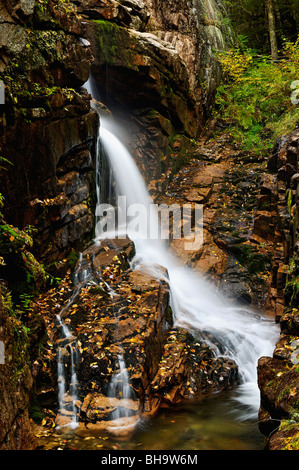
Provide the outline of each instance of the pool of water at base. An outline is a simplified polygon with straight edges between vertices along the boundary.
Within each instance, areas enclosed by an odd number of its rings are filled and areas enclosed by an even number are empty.
[[[197,401],[189,400],[178,408],[173,409],[162,409],[156,417],[142,424],[135,434],[127,438],[117,438],[104,433],[86,432],[82,433],[79,428],[72,430],[56,431],[49,433],[45,430],[39,437],[39,448],[43,450],[156,450],[164,451],[185,450],[262,450],[265,438],[258,429],[257,419],[241,420],[240,416],[243,410],[233,399],[231,392],[223,392]]]

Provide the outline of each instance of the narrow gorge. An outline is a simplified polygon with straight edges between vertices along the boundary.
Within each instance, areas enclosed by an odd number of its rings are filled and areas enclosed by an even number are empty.
[[[266,155],[243,149],[230,131],[233,123],[215,112],[225,77],[225,65],[220,58],[234,48],[238,39],[224,2],[213,0],[0,0],[0,80],[5,86],[4,102],[0,106],[0,339],[4,354],[0,355],[0,450],[191,450],[298,450],[298,246],[299,130],[295,122],[289,133],[273,137]],[[167,211],[170,230],[165,237],[157,208],[175,208],[178,212]],[[200,225],[201,243],[189,236],[196,234],[196,222]],[[200,206],[203,211],[200,220],[195,219]]]

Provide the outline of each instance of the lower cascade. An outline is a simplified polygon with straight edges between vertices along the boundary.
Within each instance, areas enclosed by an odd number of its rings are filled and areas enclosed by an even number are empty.
[[[58,389],[59,413],[68,414],[71,419],[71,427],[73,428],[77,427],[78,421],[78,393],[77,395],[78,384],[76,370],[78,359],[78,351],[75,343],[75,339],[65,324],[64,325],[59,317],[58,319],[63,329],[65,335],[65,339],[62,339],[63,345],[58,347],[57,363]]]
[[[111,418],[114,420],[130,416],[131,412],[129,407],[127,407],[129,400],[134,398],[132,389],[130,385],[129,376],[126,366],[124,358],[120,355],[118,359],[118,364],[119,370],[112,378],[109,389],[109,397],[114,398],[120,400],[119,404],[112,414]]]
[[[215,356],[231,358],[237,364],[241,383],[237,390],[236,400],[244,406],[243,418],[248,419],[257,416],[260,402],[260,398],[257,383],[257,362],[260,357],[272,355],[275,343],[279,334],[279,330],[276,324],[260,314],[242,306],[230,304],[202,275],[183,266],[169,250],[166,244],[162,240],[149,238],[146,233],[142,233],[142,227],[137,231],[132,228],[133,224],[118,227],[117,231],[108,233],[101,231],[102,226],[98,224],[96,228],[96,242],[100,243],[101,239],[122,237],[125,232],[135,245],[136,254],[132,262],[132,267],[137,268],[141,265],[159,279],[163,274],[156,265],[165,267],[168,274],[167,281],[170,287],[171,297],[171,306],[175,321],[175,326],[187,328],[191,331],[198,333],[214,352]],[[127,208],[139,206],[143,208],[147,215],[152,214],[152,202],[142,177],[132,157],[125,147],[114,134],[111,123],[101,119],[100,132],[100,146],[108,161],[116,188],[116,196],[125,197]],[[150,223],[159,224],[157,215]]]
[[[65,322],[64,317],[67,313],[69,309],[74,303],[80,291],[86,284],[89,280],[89,275],[88,270],[81,266],[82,262],[82,255],[80,252],[78,268],[74,274],[74,280],[75,288],[69,300],[57,316],[58,324],[62,333],[60,341],[58,339],[57,364],[58,392],[58,403],[59,407],[58,416],[56,421],[57,427],[69,426],[74,429],[78,426],[80,409],[79,405],[78,388],[77,369],[79,361],[79,351],[76,343],[76,339]],[[68,423],[60,425],[60,416],[63,422],[63,416],[68,416],[71,420],[71,424]]]

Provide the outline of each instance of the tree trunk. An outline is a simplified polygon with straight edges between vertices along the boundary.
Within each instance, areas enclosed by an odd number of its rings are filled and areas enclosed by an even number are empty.
[[[272,57],[274,60],[278,58],[278,50],[276,33],[275,18],[274,6],[273,5],[273,0],[266,0],[266,7],[268,19],[269,36],[270,38],[271,53]]]

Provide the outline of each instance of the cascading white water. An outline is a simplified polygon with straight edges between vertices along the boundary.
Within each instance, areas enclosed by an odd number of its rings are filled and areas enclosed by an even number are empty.
[[[78,397],[77,393],[78,385],[76,370],[77,357],[76,350],[76,346],[73,342],[73,338],[66,325],[63,325],[63,330],[67,332],[66,338],[70,339],[70,341],[67,345],[70,351],[70,375],[66,366],[66,361],[63,352],[64,348],[60,347],[58,349],[57,365],[58,383],[58,391],[59,413],[63,414],[67,411],[71,412],[71,422],[67,425],[73,428],[76,428],[78,424],[78,410],[77,405]],[[69,379],[69,386],[67,391],[67,376]]]
[[[119,404],[111,414],[111,420],[119,420],[126,417],[130,416],[130,408],[127,404],[127,400],[130,400],[135,398],[133,390],[130,384],[130,379],[129,375],[123,355],[119,354],[118,357],[118,372],[114,373],[110,382],[109,387],[108,394],[109,398],[121,400]],[[108,283],[104,279],[103,281],[112,300],[113,300],[115,293]]]
[[[78,266],[75,273],[74,274],[74,285],[77,286],[81,284],[82,283],[84,284],[89,278],[90,276],[89,269],[83,266],[83,254],[79,252]],[[77,296],[78,291],[81,287],[78,288],[76,294]],[[67,309],[69,306],[70,305],[67,305]]]
[[[229,304],[201,275],[183,266],[179,262],[169,251],[166,245],[160,239],[152,239],[139,232],[127,229],[127,234],[134,241],[136,249],[136,255],[133,261],[134,266],[141,264],[161,279],[161,274],[157,265],[167,268],[171,295],[171,305],[174,315],[176,326],[182,326],[198,332],[209,331],[215,338],[215,343],[209,343],[217,356],[225,356],[232,359],[237,363],[242,384],[238,389],[237,400],[248,408],[242,417],[247,418],[256,417],[258,411],[260,399],[257,383],[257,361],[262,356],[272,356],[275,342],[279,334],[277,325],[273,322],[256,313],[238,306]],[[111,166],[119,195],[126,197],[127,208],[135,204],[142,206],[149,215],[152,202],[142,177],[130,154],[120,141],[105,126],[105,122],[101,119],[100,134],[100,141]],[[98,230],[96,234],[97,239],[115,237],[116,233],[102,233]],[[151,224],[158,224],[158,217],[151,220]],[[125,231],[123,226],[119,232]]]
[[[63,361],[62,350],[60,347],[58,350],[58,356],[57,360],[58,368],[57,374],[58,372],[58,398],[60,412],[62,410],[66,391],[65,378],[64,362]]]
[[[78,351],[75,338],[70,330],[64,321],[64,317],[71,306],[75,301],[81,289],[85,286],[89,279],[89,271],[82,266],[83,255],[80,253],[79,258],[78,267],[74,275],[74,283],[76,287],[68,301],[57,316],[57,319],[62,330],[63,338],[67,340],[65,343],[63,340],[63,347],[58,347],[57,360],[58,394],[59,413],[63,415],[67,411],[71,413],[71,422],[65,425],[75,429],[78,425],[78,409],[77,405],[78,399],[78,382],[76,370],[76,367],[78,363]],[[68,354],[66,359],[65,353],[62,352],[68,348]]]
[[[122,400],[122,405],[117,407],[113,412],[111,418],[112,420],[116,420],[130,415],[129,407],[126,407],[126,401],[134,398],[132,390],[130,385],[129,376],[123,356],[120,355],[118,358],[119,369],[118,373],[114,374],[111,381],[109,388],[109,398],[117,398]]]

